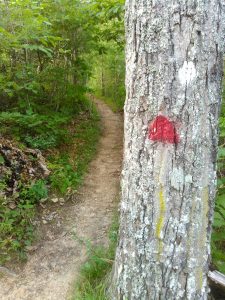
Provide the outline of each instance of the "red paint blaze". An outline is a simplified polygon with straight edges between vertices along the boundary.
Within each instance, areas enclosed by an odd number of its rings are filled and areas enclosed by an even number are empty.
[[[179,137],[176,132],[176,130],[173,123],[164,116],[157,116],[155,120],[152,123],[149,128],[149,134],[148,136],[150,140],[164,142],[175,144],[179,142]]]

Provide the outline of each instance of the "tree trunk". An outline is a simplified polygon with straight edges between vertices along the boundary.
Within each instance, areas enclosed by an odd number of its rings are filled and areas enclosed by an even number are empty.
[[[126,0],[126,81],[127,97],[125,107],[125,131],[124,164],[122,182],[122,192],[120,238],[114,267],[111,299],[126,300],[134,300],[159,299],[163,300],[178,299],[207,299],[208,290],[207,277],[210,254],[210,240],[216,185],[216,160],[218,136],[218,116],[221,100],[221,86],[223,58],[224,16],[225,5],[222,0],[202,1]]]

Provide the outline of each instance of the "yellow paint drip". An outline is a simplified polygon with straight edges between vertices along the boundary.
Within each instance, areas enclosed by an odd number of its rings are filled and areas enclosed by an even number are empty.
[[[159,216],[157,221],[156,230],[156,235],[158,239],[160,239],[160,235],[162,228],[164,224],[164,220],[165,210],[166,209],[163,190],[162,184],[160,187],[159,196]]]
[[[158,164],[160,165],[160,169],[157,178],[155,178],[155,181],[159,183],[159,189],[157,189],[156,194],[156,199],[159,202],[155,205],[158,207],[156,225],[155,237],[158,239],[158,258],[159,260],[163,249],[163,242],[161,237],[161,233],[165,222],[165,217],[166,207],[165,194],[163,186],[162,181],[166,172],[167,166],[167,160],[169,153],[168,154],[168,149],[169,148],[161,146],[163,147],[160,150],[159,159]]]
[[[196,275],[197,281],[197,290],[201,291],[203,284],[203,272],[201,266],[198,271],[197,269]]]

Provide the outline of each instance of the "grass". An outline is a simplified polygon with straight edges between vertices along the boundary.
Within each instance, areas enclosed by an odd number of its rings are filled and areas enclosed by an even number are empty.
[[[112,267],[114,259],[118,236],[118,228],[119,224],[118,221],[118,217],[116,216],[110,229],[109,234],[109,245],[107,248],[101,247],[94,247],[88,243],[86,243],[88,257],[86,263],[81,267],[80,274],[80,280],[75,286],[73,294],[69,300],[107,300],[106,293],[107,286],[108,280]]]

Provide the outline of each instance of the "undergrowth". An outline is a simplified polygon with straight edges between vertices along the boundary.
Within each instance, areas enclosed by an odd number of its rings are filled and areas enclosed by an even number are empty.
[[[112,266],[114,260],[118,237],[118,226],[119,228],[118,216],[116,216],[110,229],[109,234],[109,243],[108,247],[100,247],[102,246],[94,247],[90,243],[86,243],[87,253],[88,257],[86,263],[82,267],[80,271],[80,279],[75,286],[73,294],[69,300],[107,300],[106,291],[111,270]]]
[[[0,264],[4,263],[14,258],[14,260],[21,259],[25,259],[26,255],[25,251],[26,247],[30,246],[34,238],[34,227],[32,221],[35,215],[35,207],[41,199],[48,196],[48,191],[47,186],[45,181],[41,180],[37,180],[35,183],[28,185],[21,185],[20,192],[18,196],[17,203],[14,207],[10,206],[11,199],[0,198]]]
[[[33,222],[40,201],[52,193],[63,195],[70,189],[76,190],[82,180],[89,163],[95,153],[100,131],[100,126],[98,112],[94,109],[89,109],[73,118],[74,125],[71,131],[71,126],[72,116],[54,115],[45,116],[33,114],[23,116],[18,113],[4,113],[0,114],[0,121],[2,126],[1,131],[4,135],[18,141],[21,148],[28,146],[32,148],[37,148],[42,149],[46,155],[52,152],[52,155],[48,155],[47,160],[48,166],[51,171],[50,177],[46,180],[41,179],[28,183],[19,182],[19,195],[16,195],[16,200],[0,197],[0,264],[4,264],[8,261],[26,259],[26,249],[33,243],[35,236],[35,230]],[[8,179],[1,176],[0,181],[0,195],[2,190],[6,188],[6,180]],[[4,162],[0,156],[0,164]],[[32,137],[32,140],[27,137]]]
[[[212,238],[211,244],[212,252],[212,261],[214,266],[221,272],[225,274],[225,88],[223,91],[223,101],[221,114],[220,121],[219,126],[220,124],[220,135],[218,157],[218,169],[217,192],[216,203],[215,207],[214,220]]]
[[[212,255],[213,263],[218,270],[225,274],[225,139],[224,141],[225,135],[225,117],[222,116],[220,120],[220,133],[221,145],[219,146],[218,157],[218,179],[217,184],[218,188],[215,208],[214,219],[212,238],[211,246],[212,248]]]
[[[68,133],[64,127],[71,120],[72,116],[52,112],[47,114],[42,114],[34,113],[30,110],[25,113],[15,112],[1,112],[0,114],[1,134],[7,137],[12,138],[17,141],[22,143],[26,146],[43,150],[59,146],[59,144],[67,141],[68,137]]]
[[[96,150],[96,147],[100,132],[99,116],[96,110],[93,110],[91,114],[88,117],[83,115],[78,121],[78,123],[75,128],[75,132],[71,134],[71,139],[69,145],[71,149],[66,152],[65,149],[61,149],[61,150],[57,156],[49,156],[49,168],[53,171],[50,177],[51,187],[62,194],[66,192],[69,187],[76,189],[82,181],[88,166],[88,164],[91,160]]]

